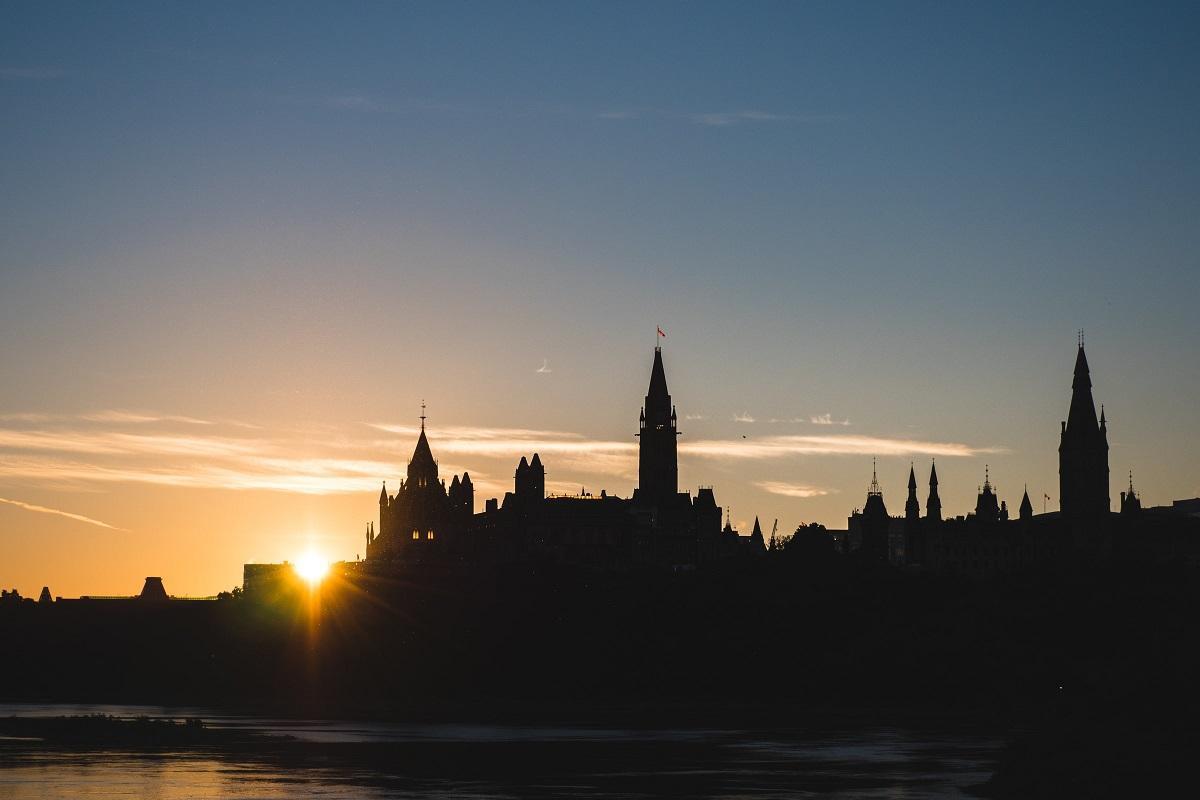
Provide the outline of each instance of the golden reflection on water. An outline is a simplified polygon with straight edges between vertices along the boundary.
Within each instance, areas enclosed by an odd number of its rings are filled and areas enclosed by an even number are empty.
[[[279,768],[239,762],[223,758],[181,754],[131,755],[122,753],[53,754],[33,753],[11,760],[0,771],[0,798],[7,800],[47,800],[149,798],[156,800],[201,800],[205,798],[254,798],[258,800],[288,800],[299,797],[332,798],[379,798],[384,796],[370,786],[341,784],[325,780],[313,774],[284,775]]]

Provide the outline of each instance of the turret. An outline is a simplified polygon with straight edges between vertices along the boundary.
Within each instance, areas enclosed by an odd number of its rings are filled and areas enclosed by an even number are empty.
[[[987,465],[985,465],[985,481],[977,498],[977,503],[975,511],[976,518],[981,522],[995,522],[1002,519],[1001,509],[996,496],[990,483],[990,476]]]
[[[926,512],[927,518],[936,521],[941,521],[942,517],[942,508],[940,498],[938,492],[938,479],[936,471],[936,464],[932,463],[929,482],[929,492],[926,507]]]
[[[1022,521],[1028,521],[1032,519],[1033,515],[1033,509],[1026,486],[1019,509],[1019,519]]]
[[[919,520],[920,512],[919,502],[917,496],[917,482],[915,476],[915,467],[910,463],[910,473],[908,481],[908,495],[905,507],[905,514],[906,522],[910,523],[914,523]]]
[[[1128,490],[1121,492],[1121,503],[1120,512],[1122,516],[1135,516],[1139,515],[1142,509],[1140,499],[1134,489],[1132,478],[1132,472],[1130,472]]]
[[[867,559],[888,562],[890,555],[889,529],[890,521],[884,501],[882,491],[878,483],[876,469],[873,462],[873,475],[862,514],[862,527],[860,551]]]
[[[759,554],[765,552],[766,548],[765,542],[758,516],[756,515],[752,532],[750,537],[749,546],[752,554]]]
[[[407,470],[407,487],[411,489],[415,488],[438,487],[438,465],[432,454],[425,430],[425,406],[422,402],[421,426],[419,437]]]

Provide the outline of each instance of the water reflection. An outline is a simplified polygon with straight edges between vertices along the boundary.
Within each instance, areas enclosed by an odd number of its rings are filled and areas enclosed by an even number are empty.
[[[26,743],[0,743],[0,798],[30,798],[259,798],[558,797],[567,796],[605,798],[672,795],[716,798],[829,797],[962,797],[962,788],[985,781],[993,766],[1000,739],[972,732],[879,728],[767,731],[735,730],[638,730],[482,725],[433,725],[264,719],[215,715],[199,709],[161,709],[121,706],[0,706],[0,716],[108,713],[119,716],[201,716],[219,725],[292,735],[300,740],[287,746],[240,751],[172,752],[146,754],[48,749]]]

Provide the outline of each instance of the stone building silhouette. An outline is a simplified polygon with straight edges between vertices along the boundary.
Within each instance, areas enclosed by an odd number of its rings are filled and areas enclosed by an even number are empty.
[[[1098,418],[1093,400],[1090,372],[1081,336],[1076,355],[1068,419],[1062,423],[1059,443],[1060,510],[1036,515],[1026,485],[1016,519],[1011,519],[1006,501],[1002,500],[986,466],[973,511],[963,516],[943,518],[936,467],[931,463],[925,517],[920,517],[915,466],[910,465],[904,517],[889,518],[875,471],[863,510],[851,514],[841,549],[867,559],[928,569],[983,574],[1124,553],[1127,557],[1180,559],[1200,563],[1200,501],[1177,501],[1171,506],[1144,510],[1130,478],[1129,489],[1121,494],[1120,514],[1113,514],[1110,507],[1107,421],[1102,407]]]
[[[454,476],[448,488],[440,476],[426,431],[423,407],[419,437],[404,479],[394,496],[388,494],[385,483],[379,495],[379,531],[367,526],[365,568],[384,570],[427,562],[498,562],[532,560],[616,569],[647,565],[680,568],[711,560],[766,551],[760,527],[749,537],[741,537],[729,526],[721,528],[721,512],[711,487],[700,487],[695,495],[678,490],[677,414],[668,389],[661,347],[654,348],[649,385],[638,419],[639,457],[638,485],[629,499],[602,492],[598,495],[546,496],[545,468],[539,454],[521,458],[514,475],[513,490],[500,498],[487,500],[481,513],[474,512],[474,489],[469,474]]]

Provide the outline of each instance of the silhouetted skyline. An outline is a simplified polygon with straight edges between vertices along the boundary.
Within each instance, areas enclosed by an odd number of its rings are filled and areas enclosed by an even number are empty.
[[[1106,404],[1112,505],[1131,468],[1147,505],[1200,495],[1194,301],[1200,289],[1194,207],[1200,172],[1195,8],[895,5],[799,5],[576,8],[531,7],[514,16],[490,5],[338,8],[12,7],[0,32],[0,212],[0,585],[66,594],[126,592],[146,575],[164,575],[172,592],[202,595],[237,584],[242,562],[290,560],[307,548],[352,560],[383,476],[402,474],[426,400],[443,473],[470,471],[479,500],[502,493],[521,454],[541,453],[548,491],[633,491],[639,466],[630,418],[647,387],[636,361],[661,325],[679,412],[679,489],[711,483],[743,533],[759,518],[840,525],[865,492],[872,456],[889,502],[902,502],[911,461],[923,483],[935,457],[947,515],[973,508],[986,463],[999,497],[1015,509],[1026,484],[1035,510],[1058,504],[1058,423],[1066,418],[1074,330],[1087,329],[1096,395]]]

